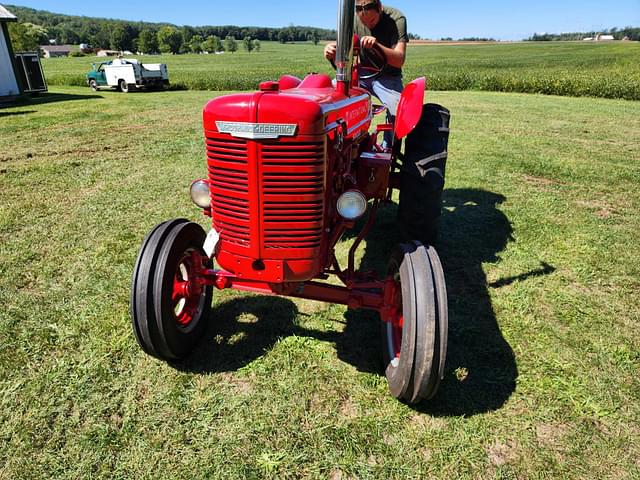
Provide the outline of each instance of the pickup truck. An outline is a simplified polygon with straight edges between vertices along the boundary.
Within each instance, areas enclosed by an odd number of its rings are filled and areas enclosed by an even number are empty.
[[[150,88],[168,88],[169,84],[168,72],[166,64],[143,64],[134,59],[115,59],[111,61],[92,64],[92,70],[86,74],[86,78],[87,84],[95,91],[101,88],[114,88],[122,92],[134,91],[138,88],[152,89]]]

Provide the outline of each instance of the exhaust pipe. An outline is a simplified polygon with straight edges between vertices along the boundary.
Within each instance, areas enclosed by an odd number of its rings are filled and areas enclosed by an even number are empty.
[[[350,88],[353,60],[353,38],[355,14],[355,0],[338,0],[338,26],[336,56],[335,61],[337,69],[336,75],[337,89],[347,96]]]

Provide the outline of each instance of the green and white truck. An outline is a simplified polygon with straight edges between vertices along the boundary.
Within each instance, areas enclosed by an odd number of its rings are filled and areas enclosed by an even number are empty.
[[[166,64],[143,64],[134,59],[115,59],[111,61],[92,64],[92,70],[86,74],[87,84],[95,91],[104,88],[114,88],[122,92],[130,92],[138,88],[153,89],[168,88],[169,84],[168,70]]]

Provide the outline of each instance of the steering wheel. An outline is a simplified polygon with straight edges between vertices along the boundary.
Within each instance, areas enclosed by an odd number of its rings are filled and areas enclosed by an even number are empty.
[[[359,56],[360,62],[357,66],[358,70],[359,78],[363,80],[375,78],[382,73],[387,64],[386,55],[377,43],[373,48],[359,48]]]
[[[355,43],[358,50],[359,62],[356,67],[358,70],[358,77],[363,80],[375,78],[381,74],[387,64],[386,55],[377,43],[373,48],[360,48],[359,40],[356,36]],[[334,69],[337,69],[334,60],[329,60]],[[367,65],[363,65],[364,61]]]

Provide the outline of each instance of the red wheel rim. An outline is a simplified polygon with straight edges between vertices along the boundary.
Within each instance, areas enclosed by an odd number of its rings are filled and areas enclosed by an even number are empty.
[[[202,284],[198,280],[198,274],[202,265],[202,260],[199,254],[194,251],[187,251],[177,264],[174,276],[172,295],[172,306],[176,322],[183,327],[189,326],[202,311],[202,301],[204,297],[204,289]]]

